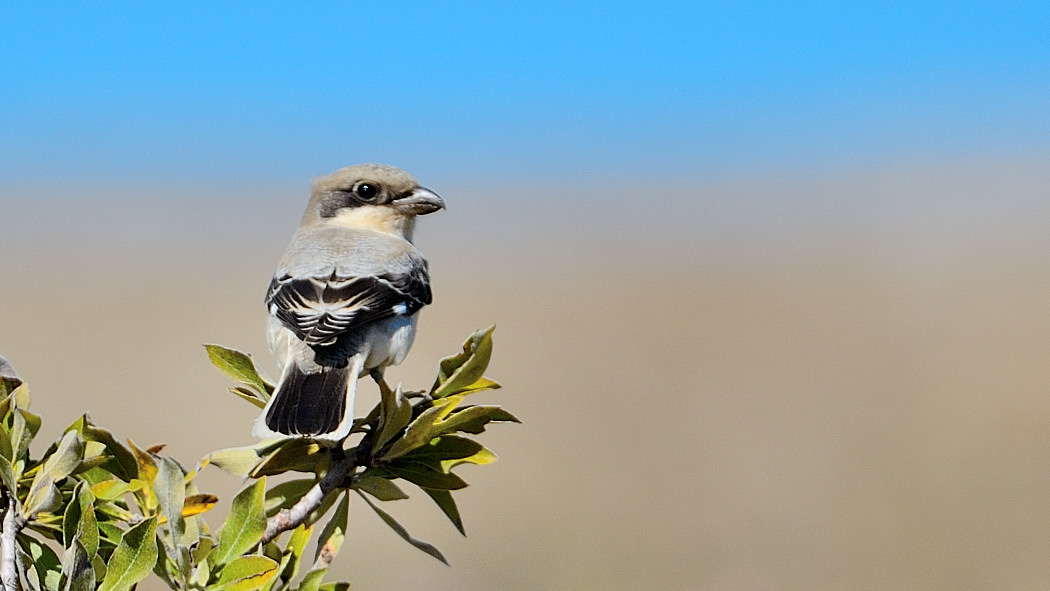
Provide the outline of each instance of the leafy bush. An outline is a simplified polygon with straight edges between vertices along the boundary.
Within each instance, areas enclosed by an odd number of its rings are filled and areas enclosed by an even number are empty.
[[[155,446],[144,449],[124,443],[83,415],[37,459],[30,457],[29,445],[41,427],[41,418],[30,412],[27,386],[0,356],[0,504],[0,579],[6,589],[127,591],[152,572],[173,589],[332,591],[349,587],[347,583],[321,584],[346,535],[350,494],[359,495],[401,538],[440,561],[446,561],[436,547],[415,538],[378,504],[408,497],[397,481],[412,483],[428,495],[462,534],[463,524],[452,493],[468,484],[451,470],[462,463],[488,464],[497,456],[472,438],[494,422],[518,422],[500,406],[463,404],[470,394],[500,387],[484,375],[492,350],[492,329],[471,334],[460,353],[441,360],[436,381],[428,391],[381,390],[381,402],[365,417],[355,420],[348,447],[324,445],[306,438],[270,439],[248,446],[212,452],[189,470]],[[249,355],[210,344],[206,349],[214,366],[238,383],[230,391],[261,409],[275,388],[259,375]],[[204,519],[219,499],[198,489],[194,478],[210,464],[248,480],[216,534]],[[291,473],[302,475],[270,486],[267,478]],[[307,543],[317,533],[316,549],[307,553]]]

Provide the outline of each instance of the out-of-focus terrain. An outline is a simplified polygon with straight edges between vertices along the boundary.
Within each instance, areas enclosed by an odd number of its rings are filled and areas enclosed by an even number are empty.
[[[458,494],[469,537],[463,540],[423,494],[387,506],[413,533],[443,549],[454,566],[448,569],[403,543],[360,503],[355,504],[340,570],[360,589],[1037,589],[1050,580],[1050,309],[1049,176],[1036,164],[968,169],[904,170],[805,181],[770,179],[697,187],[645,187],[600,195],[565,194],[560,201],[514,186],[515,198],[498,200],[426,179],[450,204],[450,210],[421,221],[417,241],[432,261],[435,304],[424,311],[417,343],[407,362],[387,375],[415,387],[429,386],[438,357],[453,353],[472,330],[497,323],[491,375],[506,387],[481,396],[516,413],[523,425],[495,425],[482,437],[502,458],[492,466],[459,468],[472,486]],[[34,410],[45,417],[41,446],[85,410],[99,423],[140,444],[167,443],[166,451],[188,464],[213,449],[247,443],[255,408],[225,392],[227,381],[209,366],[201,344],[214,342],[248,351],[272,371],[263,336],[262,292],[306,200],[303,191],[267,196],[260,202],[178,193],[144,204],[132,193],[78,202],[51,192],[17,194],[7,191],[0,248],[0,348],[32,387]],[[228,498],[240,483],[217,470],[206,474],[203,485]],[[372,404],[373,388],[366,385],[359,404]]]

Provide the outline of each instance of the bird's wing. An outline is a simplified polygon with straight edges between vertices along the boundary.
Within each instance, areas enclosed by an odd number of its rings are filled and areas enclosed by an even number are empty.
[[[428,272],[425,261],[420,262],[396,273],[354,275],[342,273],[337,269],[317,275],[297,276],[278,274],[271,282],[266,299],[270,312],[279,319],[305,343],[312,346],[332,345],[338,337],[367,324],[396,316],[413,314],[432,301]]]

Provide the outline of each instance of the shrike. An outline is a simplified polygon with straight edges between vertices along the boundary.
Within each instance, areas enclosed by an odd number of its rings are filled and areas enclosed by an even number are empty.
[[[300,226],[280,261],[265,298],[270,314],[268,328],[269,344],[281,371],[279,383],[252,431],[258,437],[302,436],[338,442],[347,436],[352,426],[357,379],[368,372],[383,387],[384,368],[402,362],[414,341],[418,311],[431,302],[427,260],[411,243],[415,218],[445,208],[441,198],[400,169],[375,163],[345,167],[314,182],[312,195]]]

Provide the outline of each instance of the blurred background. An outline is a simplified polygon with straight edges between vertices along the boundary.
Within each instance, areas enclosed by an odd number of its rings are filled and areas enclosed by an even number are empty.
[[[430,258],[436,302],[423,312],[415,350],[388,378],[414,388],[430,385],[438,358],[455,352],[473,329],[498,324],[491,376],[505,385],[483,401],[505,405],[525,423],[491,427],[484,440],[502,457],[495,465],[457,469],[473,485],[458,496],[469,537],[461,538],[423,494],[385,506],[416,535],[439,546],[454,565],[449,569],[403,543],[358,501],[337,573],[362,589],[1044,589],[1050,577],[1050,137],[1050,10],[1042,3],[563,3],[545,8],[487,3],[182,3],[160,6],[52,2],[4,6],[0,29],[0,348],[29,383],[44,423],[39,450],[81,413],[143,446],[160,443],[187,466],[212,449],[247,444],[255,409],[226,392],[227,381],[209,366],[201,344],[217,343],[247,351],[273,372],[264,337],[263,292],[304,208],[311,178],[352,163],[378,161],[403,167],[446,199],[449,210],[421,220],[415,241]],[[202,483],[228,500],[241,483],[215,469]],[[370,406],[376,394],[369,383],[358,402]]]

